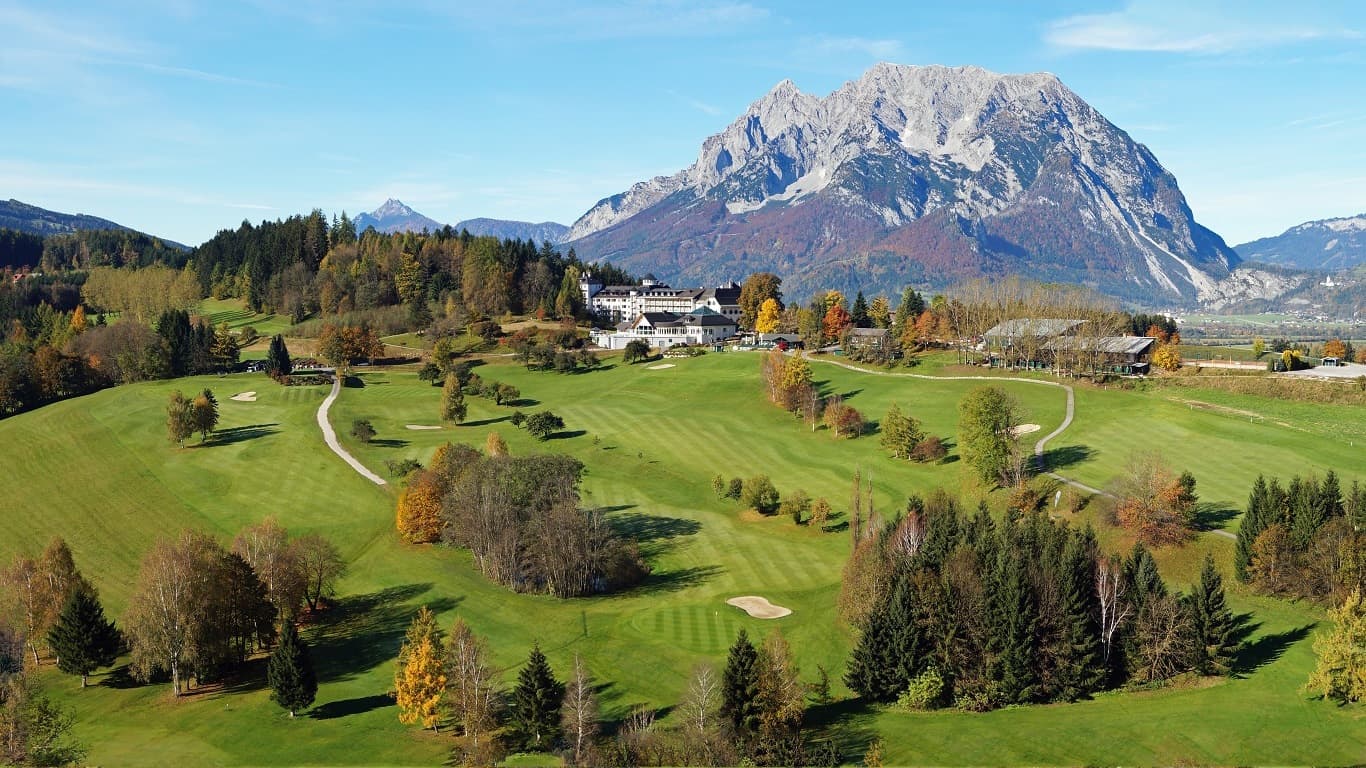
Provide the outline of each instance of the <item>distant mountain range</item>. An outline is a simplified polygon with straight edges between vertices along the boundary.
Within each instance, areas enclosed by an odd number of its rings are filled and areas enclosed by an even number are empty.
[[[1276,236],[1258,239],[1235,247],[1242,260],[1303,269],[1334,271],[1348,270],[1366,263],[1366,213],[1358,216],[1311,221],[1295,226]]]
[[[486,218],[473,218],[456,223],[452,227],[455,231],[466,230],[477,236],[490,236],[506,239],[559,242],[568,230],[567,226],[553,222],[534,223]],[[445,225],[420,213],[398,200],[391,198],[373,212],[358,214],[354,220],[357,233],[373,226],[377,231],[386,233],[403,232],[437,231],[443,229]]]
[[[583,259],[606,259],[636,274],[651,272],[665,281],[708,283],[765,269],[783,276],[785,290],[798,297],[828,287],[895,294],[907,283],[939,287],[968,277],[1013,274],[1089,285],[1114,296],[1149,305],[1188,303],[1215,293],[1241,260],[1217,235],[1196,222],[1175,179],[1153,155],[1050,74],[1002,75],[974,67],[904,66],[883,63],[824,98],[803,93],[789,81],[780,82],[721,133],[704,140],[696,163],[676,174],[643,181],[598,203],[574,223],[566,239]]]
[[[67,234],[87,230],[117,230],[135,232],[132,228],[104,219],[84,214],[68,214],[40,208],[14,199],[0,202],[0,227],[41,236]],[[166,245],[184,250],[189,248],[179,243],[159,238]]]

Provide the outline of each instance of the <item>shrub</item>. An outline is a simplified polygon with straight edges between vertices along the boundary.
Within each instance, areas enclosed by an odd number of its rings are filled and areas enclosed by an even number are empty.
[[[368,419],[360,419],[354,421],[350,432],[351,436],[367,444],[375,437],[377,433]]]
[[[811,509],[811,497],[803,490],[796,490],[787,497],[783,499],[777,511],[781,515],[790,516],[795,524],[799,525],[803,524],[803,516]]]
[[[719,473],[712,478],[711,485],[713,492],[718,499],[725,498],[727,495],[727,488],[726,481]]]
[[[509,418],[510,423],[516,428],[520,428],[527,418],[523,412],[519,410],[515,410]]]
[[[931,665],[911,681],[907,688],[897,699],[896,706],[901,709],[914,711],[934,709],[939,707],[942,703],[946,688],[943,676],[935,666]]]
[[[936,436],[929,436],[917,443],[910,456],[912,460],[922,463],[937,462],[943,460],[947,455],[947,449],[942,440]]]
[[[742,481],[741,503],[745,506],[750,507],[763,514],[771,514],[778,509],[780,500],[778,492],[770,479],[767,475],[758,475]]]
[[[392,477],[403,478],[415,471],[422,469],[421,463],[412,459],[391,460],[384,461],[387,470]]]
[[[736,477],[730,480],[727,487],[726,497],[733,499],[740,500],[743,488],[743,482],[740,478]]]
[[[823,418],[826,426],[839,437],[852,438],[857,437],[863,433],[865,426],[865,422],[861,413],[852,407],[842,402],[833,402],[827,405]]]

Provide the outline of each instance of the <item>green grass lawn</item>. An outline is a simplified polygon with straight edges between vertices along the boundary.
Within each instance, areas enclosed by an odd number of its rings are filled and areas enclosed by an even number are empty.
[[[289,318],[285,315],[255,313],[246,307],[245,302],[240,299],[215,299],[209,298],[202,300],[197,310],[198,314],[205,316],[215,327],[226,322],[231,330],[238,331],[249,326],[254,327],[259,334],[269,336],[286,332],[292,325]]]
[[[142,553],[154,538],[191,525],[228,537],[245,523],[273,515],[294,532],[318,530],[338,541],[351,564],[338,607],[307,631],[322,680],[314,715],[291,720],[269,701],[259,678],[239,688],[206,690],[172,703],[166,685],[124,687],[114,675],[81,692],[70,677],[45,673],[48,689],[77,712],[79,732],[96,764],[435,764],[447,759],[448,738],[401,727],[387,693],[402,632],[418,605],[431,605],[447,627],[458,614],[489,639],[509,682],[535,640],[562,674],[579,653],[603,684],[604,713],[616,719],[634,704],[675,705],[692,664],[719,663],[739,627],[761,636],[776,625],[789,638],[808,681],[822,665],[837,681],[851,642],[833,608],[849,534],[818,532],[781,518],[751,520],[710,492],[710,477],[769,474],[782,493],[801,488],[845,509],[855,468],[872,477],[879,514],[893,515],[909,494],[943,486],[999,506],[1001,493],[984,494],[954,460],[935,467],[892,462],[881,453],[874,436],[839,442],[765,403],[758,391],[758,355],[729,353],[674,361],[675,368],[656,370],[609,361],[607,369],[576,375],[534,372],[506,363],[477,367],[480,376],[520,387],[526,412],[550,407],[567,422],[563,435],[541,444],[506,421],[512,410],[472,397],[467,423],[432,431],[407,430],[406,425],[435,425],[440,390],[416,379],[415,368],[362,370],[360,387],[347,387],[332,409],[332,422],[357,457],[383,475],[386,458],[426,458],[447,439],[482,446],[488,431],[499,431],[515,455],[547,450],[572,454],[585,463],[584,503],[610,508],[614,523],[638,537],[655,570],[645,585],[622,595],[569,601],[511,593],[480,578],[464,551],[401,545],[393,533],[394,488],[374,487],[325,449],[313,419],[324,388],[281,388],[259,373],[124,386],[0,421],[0,465],[24,469],[0,501],[0,561],[18,550],[37,551],[55,532],[65,535],[115,617],[122,612]],[[1235,606],[1257,612],[1256,647],[1268,660],[1245,678],[1202,689],[1111,695],[1076,705],[1015,709],[986,715],[847,711],[844,705],[813,713],[814,720],[835,724],[852,759],[874,731],[885,736],[890,763],[1351,762],[1361,758],[1366,730],[1359,712],[1307,701],[1298,693],[1312,660],[1303,628],[1317,620],[1316,610],[1234,595]],[[1153,429],[1199,477],[1202,497],[1240,504],[1256,471],[1283,473],[1302,466],[1361,464],[1351,454],[1296,430],[1267,432],[1277,447],[1256,447],[1238,418],[1172,401],[1170,393],[1078,390],[1078,421],[1061,442],[1066,473],[1102,485]],[[954,435],[957,399],[977,383],[889,378],[814,364],[815,378],[876,421],[893,400],[940,436]],[[207,387],[219,394],[227,442],[178,450],[165,441],[163,409],[168,392]],[[1045,434],[1063,419],[1063,393],[1054,387],[1003,382]],[[1204,537],[1188,551],[1162,558],[1175,587],[1185,585],[1193,554],[1210,548],[1227,561],[1229,542]],[[748,618],[723,600],[757,593],[795,612],[772,623]],[[364,446],[345,434],[358,417],[372,420],[379,438]],[[1227,395],[1200,396],[1214,406],[1244,407]],[[228,396],[253,389],[257,403],[233,403]],[[1256,453],[1246,464],[1229,461],[1234,449]]]

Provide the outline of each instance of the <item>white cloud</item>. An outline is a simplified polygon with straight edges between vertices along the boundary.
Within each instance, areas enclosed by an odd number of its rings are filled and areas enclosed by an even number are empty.
[[[1269,14],[1258,14],[1255,9],[1241,5],[1222,9],[1211,6],[1195,7],[1191,4],[1134,0],[1117,12],[1073,15],[1052,22],[1045,28],[1044,39],[1048,44],[1061,49],[1159,52],[1213,54],[1286,45],[1321,39],[1353,39],[1361,37],[1358,32],[1335,25],[1303,22],[1297,8],[1288,5]]]
[[[904,57],[904,47],[900,41],[893,39],[875,39],[853,36],[835,37],[822,36],[809,39],[803,47],[822,55],[851,54],[858,54],[881,61],[894,61]]]

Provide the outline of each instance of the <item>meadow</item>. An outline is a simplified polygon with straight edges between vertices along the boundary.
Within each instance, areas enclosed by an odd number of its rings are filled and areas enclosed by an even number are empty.
[[[482,579],[460,550],[402,545],[393,532],[394,483],[380,488],[359,477],[323,446],[313,417],[325,388],[282,388],[258,373],[123,386],[0,421],[0,465],[22,469],[0,502],[0,561],[63,534],[115,617],[123,610],[142,554],[154,539],[190,525],[229,538],[242,525],[271,515],[294,532],[321,531],[339,544],[351,565],[336,606],[305,630],[323,681],[312,714],[292,721],[268,699],[261,675],[234,686],[205,688],[173,702],[165,685],[137,686],[118,671],[97,675],[87,691],[49,668],[43,682],[78,718],[77,731],[97,764],[436,764],[448,758],[449,737],[402,727],[387,693],[402,632],[419,605],[432,606],[446,627],[459,615],[488,638],[509,682],[535,640],[562,674],[578,653],[603,685],[604,714],[612,721],[638,702],[665,708],[677,702],[693,664],[720,664],[738,628],[760,637],[777,626],[791,642],[807,681],[828,670],[838,699],[848,695],[838,680],[852,639],[833,607],[850,535],[795,526],[788,518],[758,518],[712,495],[710,477],[768,474],[783,494],[800,488],[845,510],[856,468],[872,480],[878,514],[893,516],[909,495],[941,486],[999,509],[1004,495],[981,488],[954,459],[933,467],[891,461],[877,446],[876,436],[837,441],[767,404],[759,392],[757,355],[728,353],[674,361],[667,370],[609,360],[602,370],[570,375],[530,371],[501,359],[475,369],[482,377],[519,386],[525,413],[549,407],[566,420],[565,432],[541,444],[508,422],[512,409],[473,397],[465,425],[411,431],[407,425],[437,425],[439,389],[417,380],[414,368],[365,369],[332,408],[332,422],[351,452],[382,475],[386,459],[425,459],[446,440],[482,445],[490,430],[501,434],[514,454],[563,451],[584,462],[583,504],[609,508],[614,525],[637,537],[655,569],[645,584],[625,594],[567,601],[509,592]],[[1315,608],[1252,597],[1233,589],[1232,604],[1256,616],[1240,677],[1194,688],[1106,694],[1079,704],[1011,709],[984,715],[863,710],[846,701],[812,710],[811,720],[837,735],[849,761],[879,734],[890,763],[981,764],[1354,762],[1366,751],[1366,726],[1359,711],[1308,700],[1298,691],[1312,665],[1310,629],[1322,616]],[[1049,449],[1058,471],[1102,488],[1135,449],[1159,446],[1174,465],[1196,473],[1212,525],[1232,526],[1257,472],[1283,474],[1333,467],[1366,480],[1359,447],[1341,444],[1343,429],[1366,435],[1366,408],[1334,407],[1329,417],[1295,404],[1212,393],[1078,389],[1076,421]],[[814,364],[816,379],[876,421],[894,401],[952,444],[958,397],[980,383],[891,378]],[[168,392],[213,387],[222,405],[222,437],[203,447],[174,448],[165,438],[164,407]],[[1063,419],[1063,392],[1055,387],[1002,381],[1045,435]],[[1184,587],[1204,550],[1228,562],[1232,542],[1208,533],[1187,547],[1159,553],[1168,581]],[[762,595],[795,612],[774,622],[752,619],[723,602],[745,593]],[[1081,514],[1115,548],[1127,545],[1123,534],[1109,529],[1097,505]],[[347,436],[353,419],[370,419],[379,435],[367,445]],[[252,404],[227,399],[242,390],[258,392]]]

